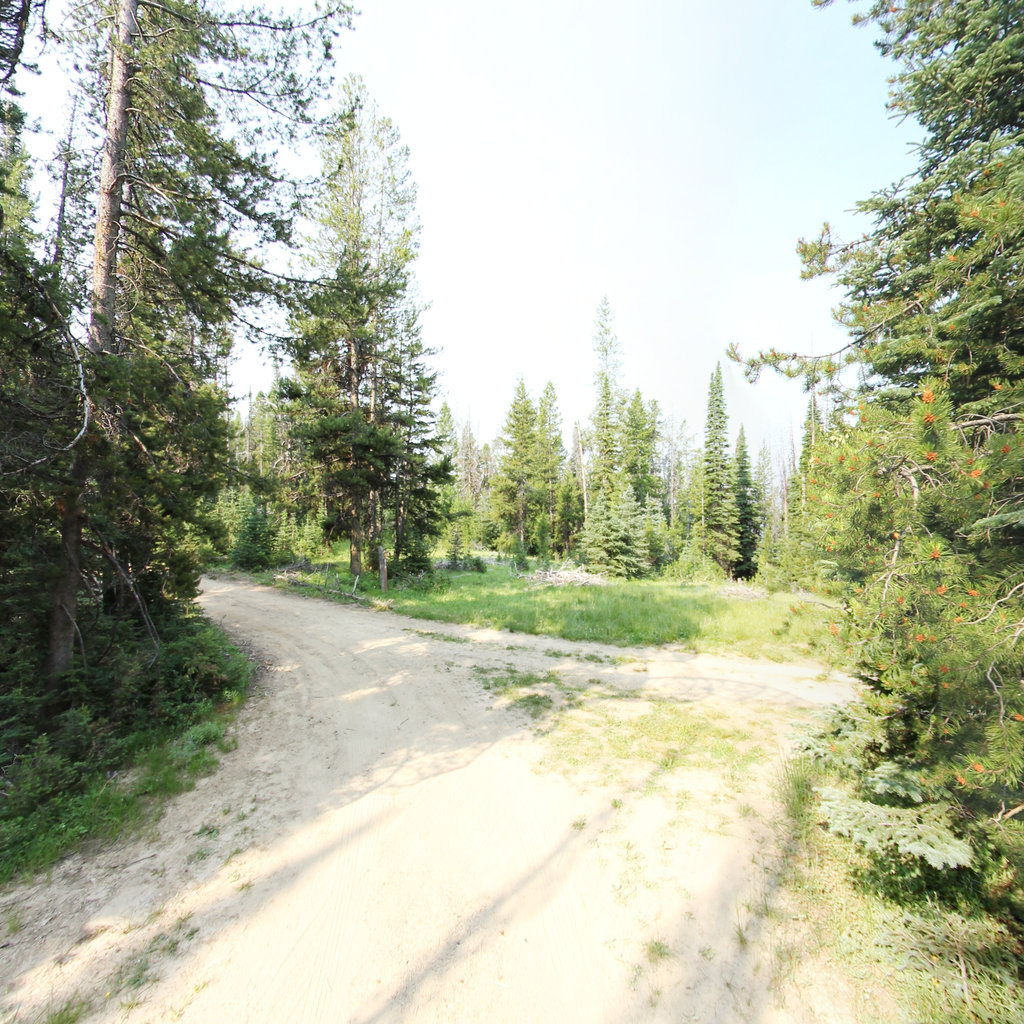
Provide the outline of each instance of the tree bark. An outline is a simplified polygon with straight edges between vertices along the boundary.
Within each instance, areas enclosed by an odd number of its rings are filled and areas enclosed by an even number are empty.
[[[72,472],[72,484],[57,504],[60,517],[61,559],[61,572],[52,592],[47,651],[44,670],[51,696],[56,696],[56,680],[71,668],[74,648],[82,539],[82,512],[80,506],[80,498],[84,483],[84,474],[80,459],[76,459]]]
[[[138,31],[137,16],[138,0],[119,0],[116,31],[111,48],[111,77],[97,207],[89,347],[94,353],[114,352],[114,324],[116,304],[116,275],[121,211],[124,183],[124,164],[127,139],[132,71],[129,56]]]
[[[114,351],[114,323],[116,296],[116,273],[131,81],[130,53],[137,31],[137,0],[120,0],[115,35],[111,43],[111,78],[99,188],[88,348],[93,355]],[[73,465],[69,487],[59,503],[61,546],[58,576],[52,592],[47,651],[44,669],[50,688],[55,692],[57,679],[71,668],[73,660],[80,572],[83,524],[85,519],[84,497],[90,474],[84,453],[80,451]]]
[[[356,509],[352,514],[349,531],[350,545],[350,573],[354,576],[360,575],[362,571],[362,553],[364,536],[360,513]]]

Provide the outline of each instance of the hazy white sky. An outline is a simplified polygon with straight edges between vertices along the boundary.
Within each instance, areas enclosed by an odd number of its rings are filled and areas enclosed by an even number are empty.
[[[911,126],[890,121],[884,107],[891,67],[876,54],[869,31],[852,27],[849,3],[816,12],[807,0],[741,0],[712,4],[690,0],[522,0],[514,5],[465,0],[368,0],[339,51],[339,71],[361,73],[371,94],[409,144],[423,227],[418,276],[423,297],[433,305],[423,318],[425,340],[441,350],[442,386],[458,420],[469,418],[480,441],[499,432],[519,375],[534,396],[553,380],[567,429],[592,408],[593,320],[601,296],[609,297],[624,355],[622,386],[639,389],[699,435],[703,431],[707,383],[716,362],[723,359],[731,433],[744,424],[751,439],[779,442],[803,421],[804,399],[798,387],[766,379],[752,388],[722,353],[733,340],[748,354],[762,347],[823,351],[844,337],[830,320],[835,293],[819,282],[800,282],[795,240],[816,233],[826,218],[853,234],[852,204],[910,169]]]
[[[610,300],[624,354],[622,387],[640,390],[699,438],[703,430],[707,383],[716,361],[723,360],[731,435],[744,425],[754,449],[765,438],[781,448],[803,418],[805,399],[797,386],[767,378],[751,387],[723,352],[733,340],[748,354],[765,347],[821,352],[843,341],[829,314],[837,295],[820,282],[800,282],[794,243],[830,219],[846,236],[867,229],[848,214],[853,204],[911,169],[912,126],[893,123],[884,108],[891,66],[876,54],[870,32],[850,26],[851,4],[815,11],[808,0],[737,0],[716,4],[686,0],[520,0],[515,6],[476,0],[367,0],[337,52],[339,78],[356,72],[410,149],[422,229],[417,275],[422,298],[432,305],[423,318],[424,340],[438,351],[442,389],[459,421],[469,419],[480,442],[498,434],[520,375],[535,398],[549,379],[555,384],[567,436],[574,419],[586,420],[592,405],[594,316],[602,295]],[[271,374],[248,352],[235,366],[235,390],[266,387]]]

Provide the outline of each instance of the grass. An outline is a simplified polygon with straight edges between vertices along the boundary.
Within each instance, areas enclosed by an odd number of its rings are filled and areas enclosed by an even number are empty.
[[[761,738],[757,724],[732,723],[721,712],[694,705],[684,705],[668,700],[652,700],[648,709],[639,714],[621,714],[614,707],[602,707],[600,701],[590,700],[585,715],[561,718],[550,736],[555,760],[575,771],[595,768],[615,778],[616,767],[645,766],[658,778],[679,768],[716,768],[735,784],[742,782],[764,754],[756,741]]]
[[[672,953],[670,946],[664,940],[651,940],[646,943],[645,950],[646,957],[649,963],[654,964],[658,963],[671,957]]]
[[[86,1016],[91,1011],[91,1004],[78,998],[72,998],[60,1006],[46,1011],[46,1015],[41,1019],[43,1024],[76,1024]]]
[[[534,720],[544,716],[554,708],[554,696],[542,690],[554,688],[564,693],[568,689],[561,684],[556,673],[550,670],[544,674],[522,671],[509,664],[502,670],[477,668],[473,672],[480,678],[484,688],[508,699],[510,706],[517,707],[524,711]]]
[[[529,578],[513,578],[505,567],[489,567],[486,572],[438,573],[439,586],[403,587],[396,580],[387,592],[387,607],[408,616],[440,622],[472,624],[537,635],[623,646],[678,644],[696,651],[722,651],[778,660],[824,655],[831,639],[823,620],[822,606],[782,594],[768,595],[711,585],[689,585],[669,580],[619,581],[603,587],[535,587]],[[354,582],[335,553],[332,567],[341,593],[347,595]],[[360,578],[359,591],[374,599],[379,593],[374,576],[367,574]],[[289,588],[269,571],[253,577],[263,582]],[[421,635],[450,639],[442,634],[425,632]],[[567,656],[552,648],[549,656]],[[307,594],[311,588],[293,587]]]
[[[483,574],[474,573],[454,577],[448,590],[411,590],[389,592],[395,612],[436,621],[467,623],[568,639],[624,646],[675,643],[694,649],[719,650],[777,659],[819,653],[828,638],[819,607],[795,602],[788,594],[736,599],[715,586],[687,586],[671,581],[623,581],[603,587],[551,587],[531,590],[528,580],[510,578],[505,571],[493,569]]]

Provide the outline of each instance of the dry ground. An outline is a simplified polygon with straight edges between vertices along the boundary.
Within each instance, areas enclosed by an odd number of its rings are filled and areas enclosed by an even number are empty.
[[[850,686],[811,665],[782,665],[664,650],[630,650],[415,621],[365,608],[326,603],[229,579],[207,579],[202,600],[210,616],[253,647],[265,667],[232,729],[238,744],[214,774],[174,801],[150,834],[66,859],[46,878],[0,892],[0,1022],[32,1023],[78,1002],[84,1021],[370,1024],[374,1022],[720,1022],[843,1021],[854,1019],[839,979],[785,961],[776,885],[782,858],[772,783],[789,724],[817,705],[851,698]]]

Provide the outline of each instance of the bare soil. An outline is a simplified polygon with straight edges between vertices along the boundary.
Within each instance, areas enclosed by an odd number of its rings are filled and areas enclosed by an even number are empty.
[[[146,834],[68,857],[46,877],[0,892],[0,1022],[26,1024],[77,1004],[83,1021],[380,1024],[384,1022],[719,1022],[847,1021],[841,977],[804,969],[791,948],[779,898],[786,840],[771,788],[790,726],[818,706],[852,698],[851,684],[810,664],[779,664],[658,649],[629,650],[414,620],[219,578],[204,581],[203,606],[235,638],[252,646],[262,665],[252,696],[230,729],[238,744],[195,789],[175,799]],[[674,748],[657,729],[676,722],[698,723],[697,739]]]

